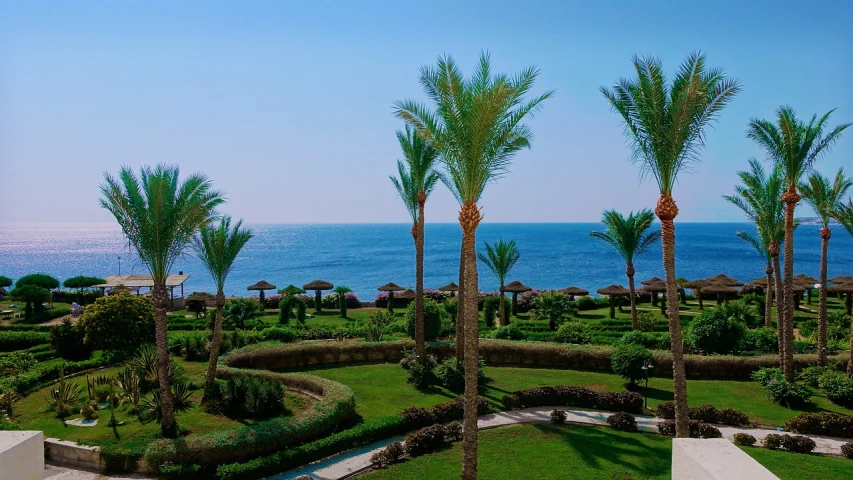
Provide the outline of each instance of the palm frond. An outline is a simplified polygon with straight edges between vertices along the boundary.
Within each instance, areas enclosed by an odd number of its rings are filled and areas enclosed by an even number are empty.
[[[193,239],[192,247],[198,258],[211,275],[217,288],[217,294],[223,291],[226,280],[240,252],[243,248],[254,235],[251,230],[242,228],[242,219],[237,221],[232,228],[230,216],[226,215],[219,219],[218,225],[214,224],[202,226],[197,234]]]
[[[492,244],[484,242],[486,253],[479,252],[477,255],[478,259],[485,264],[498,280],[500,285],[503,286],[509,273],[518,261],[520,256],[515,240],[506,241],[499,240]]]
[[[644,209],[635,213],[631,211],[627,217],[614,210],[607,210],[603,212],[601,220],[605,227],[605,232],[591,231],[590,236],[598,239],[612,246],[627,263],[633,263],[637,256],[646,253],[650,247],[660,240],[660,231],[649,231],[655,219],[654,213],[649,209]]]

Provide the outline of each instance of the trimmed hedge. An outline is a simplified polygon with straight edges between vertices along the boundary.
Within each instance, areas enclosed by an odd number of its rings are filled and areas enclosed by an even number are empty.
[[[0,331],[0,351],[13,351],[26,349],[35,346],[49,343],[50,339],[49,334],[36,331]]]
[[[712,405],[701,405],[701,406],[689,408],[689,419],[709,423],[714,423],[735,426],[742,426],[749,425],[749,419],[746,414],[730,408],[718,409]],[[655,416],[666,419],[675,419],[675,404],[671,401],[659,403],[655,411]]]
[[[585,387],[569,386],[555,386],[553,387],[537,387],[518,391],[512,394],[503,397],[502,402],[505,408],[509,410],[532,407],[549,406],[567,406],[620,412],[637,413],[642,413],[643,399],[638,392],[600,392]]]
[[[17,379],[13,376],[0,379],[0,394],[10,390],[14,390],[21,394],[25,394],[42,387],[59,378],[63,366],[66,377],[70,375],[91,369],[107,366],[115,362],[108,357],[101,356],[92,359],[76,362],[64,362],[60,364],[46,366],[42,365],[30,371],[20,374]]]
[[[689,436],[692,438],[722,438],[722,435],[719,429],[709,424],[708,424],[694,420],[689,420]],[[674,420],[666,420],[658,423],[658,430],[662,435],[675,436],[676,431],[675,422]]]
[[[853,438],[853,416],[830,412],[822,412],[818,413],[802,413],[787,421],[784,426],[786,430],[802,434],[812,434],[832,436],[846,438]]]
[[[414,342],[409,340],[383,342],[355,342],[301,343],[273,347],[265,346],[248,347],[234,352],[224,359],[227,365],[236,368],[267,369],[273,370],[321,364],[334,364],[358,362],[397,362],[403,358],[403,349],[414,349]],[[511,341],[491,339],[480,339],[480,355],[488,365],[529,365],[611,371],[610,349],[605,347],[568,345],[560,344]],[[691,378],[750,378],[751,374],[761,368],[778,366],[778,356],[768,355],[750,357],[685,355],[685,365],[687,376]],[[668,352],[658,351],[654,353],[655,376],[667,377],[672,375],[672,362]],[[455,355],[455,348],[452,342],[428,346],[429,352],[444,359]],[[816,355],[794,355],[794,365],[797,370],[816,364]],[[847,355],[829,358],[831,362],[846,365]]]
[[[246,375],[282,383],[288,387],[306,391],[322,397],[307,413],[293,417],[279,417],[258,423],[207,434],[178,439],[160,439],[149,444],[145,454],[146,463],[156,472],[166,461],[175,464],[198,464],[203,469],[230,462],[242,462],[288,448],[294,447],[329,435],[354,412],[355,398],[351,389],[337,382],[306,374],[289,374],[252,370],[236,370],[221,366],[217,371],[217,378],[224,379]]]

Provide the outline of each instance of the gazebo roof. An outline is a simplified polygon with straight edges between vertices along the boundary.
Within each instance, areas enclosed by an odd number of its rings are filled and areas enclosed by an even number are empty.
[[[504,286],[504,291],[512,293],[521,293],[533,290],[532,288],[523,284],[519,281],[514,281]]]
[[[247,287],[247,290],[260,290],[258,291],[271,290],[276,289],[276,286],[269,283],[264,280],[260,281]]]
[[[683,285],[685,288],[696,289],[703,289],[708,286],[716,284],[709,279],[698,279],[696,280],[684,283]]]
[[[411,289],[407,289],[398,295],[395,295],[395,298],[404,299],[414,299],[416,296],[416,292]]]
[[[200,301],[204,302],[209,301],[213,301],[217,298],[215,296],[209,293],[203,292],[197,292],[185,298],[186,301]]]
[[[93,287],[104,288],[112,288],[121,285],[129,288],[136,287],[144,287],[153,288],[154,285],[153,276],[144,274],[132,274],[130,275],[114,275],[106,277],[106,282],[102,284],[93,285]],[[181,274],[173,275],[169,274],[166,279],[166,287],[174,287],[182,285],[189,277],[189,274]]]
[[[721,273],[713,277],[710,277],[707,279],[716,284],[719,284],[727,286],[742,286],[743,283],[734,278]]]
[[[846,275],[844,276],[840,276],[829,279],[828,280],[829,282],[834,283],[853,283],[853,276],[850,276]]]
[[[766,277],[760,277],[751,281],[751,283],[752,283],[759,286],[765,286],[767,285],[767,281]]]
[[[123,284],[119,284],[113,287],[106,293],[109,295],[114,295],[126,292],[137,291],[139,290],[139,287],[129,287]]]
[[[405,290],[405,288],[396,284],[397,283],[390,282],[377,288],[378,291],[390,292],[403,291]]]
[[[844,293],[853,293],[853,283],[840,283],[835,285],[831,285],[827,287],[828,291]]]
[[[438,291],[445,292],[454,292],[459,291],[459,287],[454,283],[452,282],[444,286],[438,288]]]
[[[804,284],[815,284],[819,282],[819,280],[813,277],[803,274],[800,274],[793,276],[792,279],[797,282]]]
[[[642,286],[643,285],[648,285],[655,284],[663,282],[665,282],[665,280],[655,276],[649,279],[640,282]]]
[[[306,290],[330,290],[334,288],[334,286],[332,283],[322,280],[315,280],[306,284],[302,288]]]
[[[644,285],[641,290],[654,293],[665,293],[667,290],[667,286],[665,282],[661,281],[662,282],[658,282]],[[684,289],[677,285],[677,290],[680,291]]]
[[[589,295],[589,291],[575,286],[571,286],[564,289],[558,290],[558,292],[568,295],[577,296],[584,296]]]
[[[614,284],[597,290],[596,292],[601,295],[612,296],[626,296],[630,295],[630,291],[627,289]]]
[[[712,284],[705,287],[701,287],[702,293],[715,294],[737,294],[738,290],[734,287],[726,285],[718,284]]]

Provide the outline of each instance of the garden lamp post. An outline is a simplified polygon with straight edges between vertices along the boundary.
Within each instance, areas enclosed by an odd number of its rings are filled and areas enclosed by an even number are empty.
[[[645,396],[644,403],[644,409],[648,409],[648,389],[649,375],[649,371],[652,367],[650,360],[646,359],[643,367],[640,367],[644,370],[645,376],[645,387],[644,392]]]

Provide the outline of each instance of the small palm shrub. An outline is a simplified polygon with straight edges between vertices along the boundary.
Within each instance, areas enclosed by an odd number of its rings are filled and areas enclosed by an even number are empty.
[[[567,413],[562,410],[553,410],[550,414],[550,423],[556,425],[565,424],[567,419]]]
[[[645,378],[647,371],[642,368],[647,362],[650,364],[654,361],[651,351],[639,345],[631,344],[622,344],[616,346],[613,350],[611,356],[611,363],[613,371],[627,381],[629,385],[636,385],[637,381]]]
[[[382,341],[388,327],[394,320],[393,314],[384,310],[378,310],[370,315],[369,319],[365,323],[363,327],[365,340],[372,342],[378,342]]]
[[[188,382],[181,379],[176,379],[171,382],[171,388],[173,396],[173,407],[175,412],[178,413],[188,410],[192,405],[190,398],[193,393]],[[162,420],[161,413],[161,406],[159,389],[155,389],[151,393],[150,397],[145,398],[142,402],[141,406],[140,419],[147,421],[155,421],[159,424]]]
[[[224,313],[223,328],[228,329],[244,329],[247,321],[259,316],[262,312],[262,308],[258,302],[248,299],[233,299],[226,302],[224,308]]]
[[[756,438],[750,434],[742,433],[736,433],[733,437],[733,441],[735,445],[742,446],[753,446],[756,442]]]
[[[267,418],[281,414],[285,411],[284,403],[285,387],[281,382],[250,376],[238,376],[230,378],[226,381],[216,381],[216,397],[219,402],[224,413],[229,416],[243,418]]]
[[[639,431],[635,417],[629,413],[623,412],[619,412],[608,417],[607,422],[610,427],[616,430],[630,432],[634,432]]]
[[[81,386],[74,382],[70,382],[65,379],[64,371],[61,371],[59,380],[56,386],[50,390],[47,398],[50,409],[60,418],[65,417],[71,414],[74,406],[80,399],[82,391]]]

